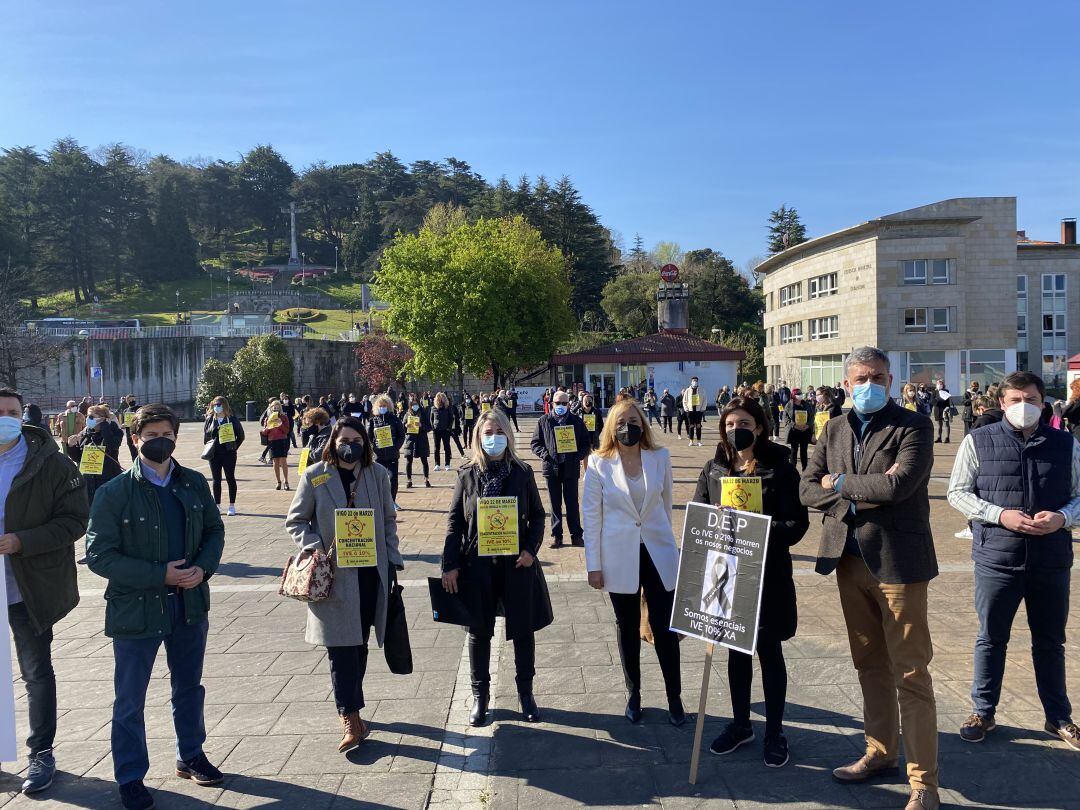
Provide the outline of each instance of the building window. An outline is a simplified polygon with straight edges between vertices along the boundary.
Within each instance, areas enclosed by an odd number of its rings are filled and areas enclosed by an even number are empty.
[[[950,313],[949,308],[932,308],[931,324],[933,332],[947,332],[952,331],[950,328]]]
[[[780,301],[779,306],[783,307],[802,302],[802,283],[798,282],[786,286],[780,289],[780,293],[779,297]]]
[[[1006,373],[1007,364],[1006,351],[1002,350],[965,350],[960,352],[962,386],[966,390],[972,382],[979,382],[981,391],[985,392],[990,384],[997,383],[1003,379]]]
[[[913,383],[917,385],[921,383],[932,384],[937,380],[945,378],[945,351],[923,351],[901,353],[900,360],[900,384]]]
[[[838,322],[838,316],[829,316],[827,317],[810,319],[809,324],[810,340],[821,340],[839,337]]]
[[[925,308],[908,308],[903,311],[903,331],[907,333],[923,333],[927,331],[927,314]]]
[[[838,278],[837,273],[830,273],[810,279],[808,283],[808,295],[811,300],[837,294],[838,290]]]
[[[803,338],[803,325],[801,321],[780,325],[780,344],[787,344],[801,342]]]
[[[1017,275],[1017,352],[1027,353],[1028,349],[1028,278],[1024,275]]]
[[[917,259],[901,261],[904,285],[951,284],[953,279],[954,259]]]
[[[1041,278],[1042,296],[1042,376],[1048,389],[1063,389],[1065,382],[1065,374],[1067,354],[1067,287],[1065,274],[1043,274]]]
[[[806,394],[810,397],[810,390],[821,386],[835,387],[843,378],[843,355],[825,355],[816,357],[800,358],[801,386]]]

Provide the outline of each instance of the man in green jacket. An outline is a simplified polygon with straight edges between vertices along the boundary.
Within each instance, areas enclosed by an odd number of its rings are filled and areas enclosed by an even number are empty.
[[[72,461],[61,454],[52,436],[40,427],[21,424],[23,398],[17,391],[0,387],[0,552],[4,557],[8,620],[15,645],[21,676],[26,685],[29,714],[29,769],[22,788],[25,793],[39,793],[51,784],[56,770],[52,750],[57,724],[56,684],[51,659],[52,628],[79,603],[74,545],[85,529],[89,510],[85,482]]]
[[[140,454],[129,470],[104,485],[95,495],[87,536],[87,564],[91,570],[107,579],[105,633],[114,640],[115,690],[111,737],[114,772],[124,810],[149,810],[155,802],[142,782],[149,767],[143,715],[147,689],[158,650],[164,641],[171,678],[173,717],[177,741],[176,775],[205,786],[221,783],[222,773],[207,760],[202,748],[206,737],[203,712],[205,691],[201,683],[208,628],[209,578],[218,566],[224,543],[224,525],[203,474],[182,467],[172,459],[179,425],[177,417],[166,405],[154,404],[138,409],[131,432]]]

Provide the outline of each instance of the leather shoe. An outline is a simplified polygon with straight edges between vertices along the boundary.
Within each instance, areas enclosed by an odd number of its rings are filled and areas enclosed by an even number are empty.
[[[851,764],[834,769],[833,776],[837,781],[845,783],[858,783],[885,776],[899,776],[898,760],[889,760],[879,755],[866,754]]]
[[[540,713],[532,693],[520,693],[519,698],[523,718],[526,722],[535,723],[540,722]]]
[[[676,727],[680,727],[686,722],[686,715],[680,698],[676,697],[668,700],[669,711],[669,722]]]
[[[905,807],[905,810],[938,810],[940,803],[939,798],[936,792],[925,789],[914,789]]]
[[[489,693],[485,691],[474,693],[474,702],[469,717],[470,726],[477,727],[484,725],[488,709]]]
[[[625,712],[625,716],[631,723],[636,724],[641,722],[642,718],[641,701],[639,693],[632,693],[628,700]]]

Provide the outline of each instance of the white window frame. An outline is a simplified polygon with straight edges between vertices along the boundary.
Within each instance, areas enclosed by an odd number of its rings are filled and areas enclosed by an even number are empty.
[[[810,319],[809,326],[809,337],[810,341],[831,339],[839,337],[838,318],[836,315]]]
[[[928,330],[933,333],[938,333],[951,332],[951,315],[950,308],[946,307],[936,308],[930,308],[929,318],[927,318]],[[938,317],[939,313],[944,313],[945,318],[944,323],[944,328],[939,328],[938,321]]]
[[[802,302],[802,282],[795,282],[781,288],[779,297],[780,301],[779,305],[781,308]]]
[[[930,272],[928,280],[930,284],[940,285],[941,284],[950,284],[953,276],[953,259],[935,259],[928,261]],[[936,266],[938,262],[945,262],[945,276],[944,280],[939,280],[936,271]]]
[[[827,297],[838,293],[838,274],[834,272],[811,278],[808,282],[808,296],[810,300]]]
[[[923,286],[927,284],[927,260],[923,259],[914,259],[912,260],[905,260],[901,262],[903,284],[906,286]],[[921,266],[922,272],[920,277],[915,271]],[[908,274],[908,268],[910,264],[912,271],[911,277]]]
[[[902,319],[903,329],[904,333],[928,333],[927,314],[927,308],[923,307],[910,307],[904,309]],[[913,313],[913,323],[908,325],[908,313]]]
[[[803,338],[803,321],[796,321],[789,323],[780,325],[780,341],[781,345],[785,345],[795,343],[802,342]]]

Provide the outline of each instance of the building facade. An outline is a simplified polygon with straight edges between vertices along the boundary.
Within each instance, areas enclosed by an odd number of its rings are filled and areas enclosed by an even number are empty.
[[[875,219],[809,241],[772,256],[756,268],[763,276],[766,369],[769,382],[785,380],[792,385],[836,385],[842,378],[843,357],[854,347],[873,344],[889,352],[895,381],[893,396],[905,382],[932,382],[942,378],[955,394],[975,380],[984,386],[1019,368],[1041,374],[1051,389],[1064,389],[1068,358],[1080,351],[1080,247],[1076,246],[1076,220],[1062,220],[1060,242],[1030,241],[1016,226],[1016,200],[1013,196],[951,199]]]

